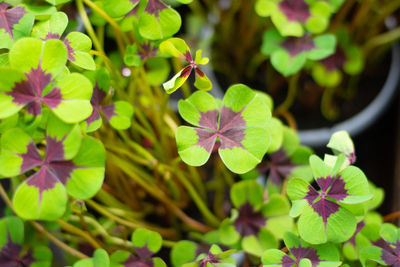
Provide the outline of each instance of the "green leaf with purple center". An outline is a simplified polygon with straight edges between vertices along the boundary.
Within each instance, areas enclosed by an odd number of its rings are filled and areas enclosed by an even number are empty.
[[[344,169],[340,169],[346,157],[342,153],[338,158],[334,167],[328,165],[318,157],[314,155],[310,157],[310,165],[315,179],[320,189],[319,192],[307,182],[302,179],[298,178],[291,179],[288,183],[287,188],[287,193],[293,204],[290,214],[294,217],[301,215],[298,221],[298,230],[301,237],[306,241],[313,244],[320,244],[328,241],[333,242],[342,242],[348,240],[354,233],[356,229],[356,219],[350,210],[352,205],[363,203],[369,200],[372,196],[369,191],[369,187],[367,179],[362,171],[356,167],[350,166]]]
[[[284,37],[277,31],[273,29],[265,32],[263,36],[263,41],[261,49],[263,54],[271,56],[271,62],[275,69],[283,75],[285,76],[289,76],[301,70],[305,64],[307,59],[315,61],[323,59],[333,54],[336,46],[336,39],[334,35],[330,34],[326,34],[314,37],[308,34],[301,37]]]
[[[288,254],[276,249],[270,249],[265,251],[262,256],[262,261],[263,267],[271,267],[279,265],[283,267],[300,266],[302,261],[306,259],[312,263],[308,266],[319,267],[336,267],[341,264],[339,252],[335,245],[331,244],[312,245],[301,239],[291,232],[286,232],[284,239],[285,244],[289,251]]]
[[[27,112],[35,116],[42,114],[42,104],[45,104],[55,114],[61,119],[68,123],[73,123],[81,121],[85,119],[91,114],[92,110],[90,103],[90,98],[92,94],[92,86],[89,80],[82,75],[77,73],[69,74],[63,74],[67,57],[67,49],[61,41],[57,40],[48,40],[44,42],[33,38],[24,38],[17,41],[12,48],[9,55],[10,61],[10,67],[6,67],[0,68],[0,75],[3,77],[0,82],[0,104],[3,108],[0,112],[0,118],[6,118],[13,115],[23,108],[27,106]]]
[[[166,56],[175,57],[185,61],[190,64],[180,71],[170,80],[164,83],[163,86],[164,88],[169,94],[175,91],[183,85],[190,75],[194,69],[195,75],[195,82],[194,84],[197,89],[206,91],[211,90],[212,86],[211,82],[201,69],[200,70],[199,65],[204,65],[208,63],[209,59],[205,57],[203,59],[201,50],[197,50],[195,60],[193,57],[188,46],[185,41],[179,38],[170,38],[160,44],[159,48],[161,53],[165,54]]]
[[[13,198],[13,203],[16,213],[24,219],[34,219],[53,220],[62,216],[65,210],[67,201],[67,193],[74,198],[87,199],[93,196],[101,187],[104,177],[105,153],[103,146],[100,142],[90,137],[82,137],[79,125],[64,124],[54,116],[50,116],[48,123],[46,135],[46,148],[44,156],[27,133],[18,128],[11,129],[1,136],[0,174],[6,177],[11,177],[34,170],[33,174],[18,187]]]
[[[110,89],[110,78],[108,73],[105,69],[101,68],[93,72],[87,72],[86,75],[92,82],[95,86],[93,89],[92,97],[90,102],[93,108],[91,115],[82,123],[82,125],[86,132],[92,132],[98,129],[102,124],[102,119],[101,114],[103,114],[103,117],[110,123],[113,128],[122,130],[130,127],[133,114],[133,108],[131,104],[125,101],[117,101],[106,104],[106,98],[109,93]]]
[[[68,53],[68,60],[75,65],[84,69],[95,70],[96,66],[94,61],[92,57],[89,53],[92,47],[92,42],[90,38],[86,35],[82,33],[78,32],[69,32],[62,41],[67,49]],[[57,39],[61,39],[62,36],[68,24],[68,18],[66,14],[62,12],[58,12],[51,15],[51,17],[47,20],[37,23],[34,27],[32,31],[32,36],[38,38],[42,40]]]
[[[281,195],[274,195],[269,197],[267,201],[264,200],[264,190],[255,180],[246,180],[234,184],[231,190],[231,200],[235,208],[232,213],[231,218],[224,220],[220,226],[219,233],[221,243],[227,245],[232,246],[239,243],[243,250],[251,254],[261,256],[264,250],[270,248],[274,248],[278,245],[277,240],[283,238],[284,233],[293,229],[293,219],[287,215],[290,209],[289,201]]]
[[[355,261],[360,259],[360,252],[366,247],[370,246],[380,239],[379,232],[381,226],[384,219],[378,213],[372,212],[368,212],[365,216],[362,221],[358,222],[357,225],[356,230],[352,237],[343,244],[342,249],[344,257],[351,261]]]
[[[9,3],[4,2],[0,2],[0,48],[11,48],[14,42],[21,38],[29,36],[34,22],[34,17],[32,13],[27,12],[26,8],[22,6],[11,7]]]
[[[300,177],[305,180],[309,181],[312,180],[312,175],[311,170],[308,164],[308,160],[312,153],[311,149],[305,146],[301,146],[297,135],[293,130],[285,126],[283,128],[283,140],[280,149],[268,155],[268,160],[259,165],[258,169],[263,172],[268,172],[268,184],[272,187],[276,187],[277,191],[279,191],[280,187],[285,179],[290,179],[296,177]]]
[[[358,74],[363,70],[364,64],[364,57],[361,49],[354,44],[346,30],[342,29],[335,34],[338,41],[338,44],[334,53],[328,57],[317,62],[313,65],[312,70],[312,74],[313,78],[319,85],[329,87],[334,87],[338,86],[341,82],[343,78],[343,72],[350,75],[354,75]]]
[[[300,37],[304,35],[305,31],[315,34],[319,34],[326,30],[329,24],[329,19],[333,12],[333,7],[327,1],[311,0],[257,0],[255,7],[257,14],[263,17],[271,17],[272,21],[279,31],[284,36],[293,36]]]
[[[139,16],[139,33],[145,38],[151,40],[157,40],[166,38],[170,37],[179,31],[182,23],[179,13],[167,5],[161,0],[147,0],[147,4],[143,12]]]
[[[218,245],[212,245],[210,249],[207,253],[202,253],[198,256],[194,262],[183,264],[182,267],[216,267],[220,266],[221,267],[233,267],[237,266],[235,260],[230,255],[234,253],[236,251],[234,250],[223,251]]]
[[[176,137],[178,152],[185,163],[194,166],[201,166],[208,160],[212,152],[217,149],[220,156],[225,165],[232,171],[236,173],[244,173],[249,171],[255,167],[262,159],[268,148],[270,141],[268,133],[265,127],[267,122],[271,118],[271,114],[263,99],[247,86],[239,84],[230,87],[226,93],[221,105],[209,94],[202,91],[198,91],[193,94],[186,100],[180,100],[178,104],[179,112],[184,119],[197,127],[180,126],[176,133]]]
[[[0,219],[0,266],[36,266],[51,267],[52,254],[49,248],[35,245],[34,247],[22,248],[27,245],[24,241],[24,222],[18,217],[11,216]]]
[[[136,256],[131,256],[129,262],[132,266],[155,267],[164,267],[167,265],[159,258],[153,258],[152,256],[158,252],[161,248],[162,244],[162,238],[160,234],[156,232],[147,229],[141,228],[137,228],[133,233],[131,238],[135,250]]]
[[[394,225],[389,223],[385,223],[380,226],[379,236],[380,236],[377,240],[373,240],[372,246],[368,246],[363,248],[360,253],[360,260],[363,266],[368,266],[369,261],[372,261],[382,265],[389,266],[396,266],[399,264],[400,252],[400,230]]]

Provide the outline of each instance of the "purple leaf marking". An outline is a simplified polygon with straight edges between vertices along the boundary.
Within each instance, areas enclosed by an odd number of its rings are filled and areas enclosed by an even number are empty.
[[[152,259],[141,259],[136,257],[132,255],[130,255],[130,257],[122,264],[126,267],[154,267],[154,263]]]
[[[289,37],[286,39],[281,44],[284,49],[288,51],[292,58],[293,57],[294,57],[301,53],[305,51],[309,51],[315,48],[315,46],[314,42],[310,39],[310,35],[307,34],[301,37]]]
[[[356,159],[356,156],[354,152],[352,152],[348,155],[348,159],[350,163],[351,164],[355,163]]]
[[[355,239],[357,234],[364,228],[365,224],[365,222],[364,221],[360,221],[357,225],[355,233],[353,235],[347,242],[351,243],[354,246],[356,246],[356,243]]]
[[[44,39],[41,40],[45,41],[51,39],[60,39],[61,37],[59,34],[55,33],[53,33],[49,32]]]
[[[30,114],[37,115],[41,114],[41,107],[40,103],[44,103],[51,108],[55,108],[61,103],[62,99],[61,91],[57,88],[53,88],[46,96],[42,96],[44,90],[50,83],[53,76],[49,73],[46,74],[39,64],[36,70],[32,68],[29,73],[25,73],[27,80],[23,80],[19,82],[15,83],[14,87],[11,92],[5,93],[13,97],[13,102],[19,105],[28,105],[28,111]]]
[[[211,153],[213,149],[216,142],[217,136],[218,135],[214,132],[210,131],[206,129],[199,128],[195,128],[196,134],[197,132],[198,138],[197,145],[198,145],[202,147],[209,153]]]
[[[244,236],[258,235],[260,228],[265,227],[265,225],[267,220],[268,219],[263,216],[261,212],[257,211],[255,211],[251,204],[247,202],[247,203],[243,204],[239,209],[239,215],[238,217],[233,224],[236,230],[241,236],[246,237]]]
[[[347,57],[343,50],[338,46],[336,49],[335,53],[328,57],[320,61],[328,71],[332,71],[340,69],[342,69],[347,59]]]
[[[382,252],[381,259],[389,266],[391,266],[400,267],[400,242],[398,241],[394,244],[388,242],[381,238],[376,241],[371,243],[376,246],[382,248]]]
[[[68,60],[72,61],[73,63],[75,60],[75,50],[71,47],[71,43],[68,39],[64,39],[63,42],[67,49],[68,53]]]
[[[19,154],[23,159],[21,167],[21,174],[36,167],[40,166],[39,171],[30,176],[26,181],[28,185],[33,186],[39,189],[40,197],[42,192],[53,188],[58,181],[65,185],[74,169],[80,168],[70,160],[65,160],[64,155],[64,149],[63,142],[65,137],[60,140],[47,136],[46,137],[46,153],[44,159],[42,159],[37,149],[33,143],[29,143],[27,152],[24,154]]]
[[[241,114],[242,114],[243,110],[239,112],[235,112],[231,109],[226,107],[222,107],[221,111],[221,115],[220,122],[218,127],[218,110],[213,110],[205,112],[200,112],[201,116],[199,120],[199,124],[201,128],[195,128],[196,132],[199,137],[197,145],[202,146],[206,151],[211,152],[213,149],[216,142],[217,138],[219,138],[218,144],[222,150],[226,148],[231,149],[235,147],[243,148],[243,145],[241,143],[245,137],[244,128],[246,125],[246,123]]]
[[[310,260],[313,267],[318,265],[321,261],[319,258],[318,254],[316,249],[309,247],[301,247],[301,245],[297,248],[289,248],[289,250],[293,256],[294,256],[295,260],[291,257],[287,255],[285,255],[282,259],[282,266],[285,267],[290,267],[295,264],[298,267],[301,260],[302,259],[308,259]]]
[[[112,117],[117,115],[117,113],[115,113],[115,104],[103,105],[101,104],[104,99],[106,96],[106,92],[103,91],[105,90],[100,89],[97,83],[96,84],[94,88],[91,100],[91,102],[93,109],[92,114],[86,120],[88,126],[95,121],[99,120],[100,118],[100,111],[102,111],[107,120],[111,120]]]
[[[23,159],[20,169],[21,167],[21,173],[27,172],[28,171],[42,164],[42,159],[36,148],[35,144],[32,142],[30,142],[27,147],[27,152],[19,155]]]
[[[0,266],[9,267],[21,267],[30,266],[33,262],[37,261],[33,258],[33,254],[31,249],[27,251],[25,255],[22,257],[20,256],[22,249],[22,248],[19,244],[13,243],[9,235],[8,238],[8,242],[1,248],[0,255]]]
[[[160,12],[163,10],[169,8],[160,0],[149,0],[146,6],[144,11],[147,13],[151,15],[155,15],[157,19],[158,17]]]
[[[14,25],[19,23],[20,19],[26,14],[25,8],[23,7],[17,7],[9,9],[10,5],[10,4],[1,1],[0,6],[0,29],[4,29],[10,36],[12,38],[13,38],[13,34],[12,32],[14,28]]]
[[[321,189],[321,192],[317,192],[310,184],[308,187],[309,191],[305,197],[304,197],[311,206],[316,213],[322,218],[326,228],[327,221],[331,214],[335,213],[339,210],[340,206],[335,202],[328,198],[331,198],[337,201],[340,201],[344,199],[348,196],[347,191],[345,188],[345,183],[340,176],[334,177],[329,176],[325,178],[316,178],[317,183]]]
[[[305,23],[310,16],[310,12],[309,7],[305,1],[303,0],[285,0],[281,2],[280,1],[279,6],[280,10],[283,12],[289,21],[297,21],[303,23]]]
[[[108,104],[110,105],[101,106],[100,109],[103,113],[104,115],[107,119],[108,120],[112,120],[110,119],[118,114],[116,113],[115,112],[115,104]]]
[[[64,39],[63,42],[67,49],[68,53],[68,60],[72,61],[73,63],[75,60],[75,54],[74,56],[75,50],[71,47],[71,43],[68,39]],[[61,37],[59,34],[55,33],[53,33],[49,32],[44,39],[41,40],[45,41],[51,39],[60,39]]]
[[[213,253],[209,252],[208,251],[208,255],[204,258],[200,260],[199,261],[199,267],[206,267],[207,265],[207,263],[211,263],[214,267],[213,263],[220,263],[220,259],[219,255],[214,255]]]
[[[145,259],[150,257],[155,253],[153,252],[145,245],[144,247],[134,247],[136,253],[140,259]]]
[[[44,191],[49,190],[53,188],[59,180],[55,176],[46,166],[42,166],[39,171],[30,176],[26,181],[26,182],[29,186],[33,186],[39,189],[39,198],[41,198],[43,190]]]
[[[285,151],[286,150],[280,149],[279,150],[269,155],[270,159],[270,161],[264,165],[260,166],[260,171],[265,172],[265,171],[269,171],[269,179],[271,179],[272,183],[279,186],[282,182],[292,171],[298,165],[292,162]]]
[[[210,110],[206,112],[200,112],[201,116],[199,122],[198,122],[200,126],[211,130],[213,131],[217,131],[218,125],[218,114],[219,114],[218,110]]]
[[[157,48],[155,47],[150,47],[152,46],[148,43],[146,43],[141,46],[142,48],[142,49],[138,51],[139,57],[140,55],[141,60],[143,60],[154,57],[156,56]]]

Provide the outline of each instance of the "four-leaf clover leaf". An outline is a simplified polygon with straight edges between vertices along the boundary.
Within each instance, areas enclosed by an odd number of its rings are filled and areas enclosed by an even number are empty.
[[[298,221],[298,230],[301,238],[310,243],[315,244],[320,244],[328,241],[335,242],[342,242],[348,240],[355,232],[357,223],[356,218],[349,209],[354,204],[359,204],[368,201],[372,196],[369,191],[369,186],[368,181],[363,172],[358,168],[354,166],[350,166],[341,169],[343,163],[346,159],[344,154],[341,154],[333,167],[327,164],[314,154],[310,158],[310,165],[315,179],[320,190],[316,189],[306,181],[300,178],[294,178],[289,181],[287,187],[287,193],[293,204],[290,214],[294,217],[301,215]]]
[[[64,214],[67,202],[67,194],[77,199],[87,199],[93,196],[100,188],[104,180],[105,151],[101,142],[91,137],[82,137],[79,125],[65,124],[54,116],[49,116],[46,134],[46,149],[43,153],[28,134],[19,128],[10,129],[1,136],[0,175],[7,177],[11,177],[26,173],[33,170],[32,174],[17,188],[13,198],[14,209],[19,216],[25,219],[55,220]]]
[[[63,73],[67,59],[67,50],[64,44],[58,40],[48,40],[44,42],[40,40],[32,38],[24,38],[17,41],[13,46],[9,54],[10,67],[6,67],[0,68],[0,106],[2,107],[0,111],[0,119],[10,117],[26,106],[28,113],[36,116],[42,114],[42,104],[45,104],[55,114],[61,119],[68,123],[73,123],[81,121],[87,118],[92,113],[92,107],[90,103],[90,99],[92,94],[92,86],[89,80],[79,73],[67,74]]]
[[[206,163],[214,149],[218,149],[218,152],[222,160],[229,169],[236,173],[244,173],[249,171],[255,167],[262,159],[268,148],[270,142],[270,138],[265,126],[271,117],[271,113],[263,98],[245,85],[238,84],[230,87],[221,103],[208,93],[202,91],[198,91],[193,94],[186,100],[180,100],[178,104],[179,112],[186,121],[197,127],[180,126],[176,133],[176,137],[178,152],[184,162],[193,166],[200,166]]]

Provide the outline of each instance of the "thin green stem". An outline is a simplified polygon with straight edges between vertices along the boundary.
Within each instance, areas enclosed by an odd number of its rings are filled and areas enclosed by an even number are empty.
[[[186,189],[198,208],[205,218],[212,226],[217,227],[219,226],[220,222],[218,218],[208,209],[207,205],[200,196],[196,190],[186,177],[183,176],[182,173],[178,172],[177,171],[176,175],[178,179],[179,179]]]
[[[370,39],[365,45],[363,50],[365,55],[367,56],[374,48],[390,43],[399,39],[400,37],[400,27],[398,27],[388,32],[381,34]]]
[[[189,225],[193,228],[201,232],[207,232],[213,229],[191,218],[184,213],[180,208],[176,206],[176,204],[165,195],[165,193],[157,188],[150,185],[146,182],[133,171],[130,169],[130,164],[125,162],[125,161],[118,158],[111,154],[110,153],[110,158],[113,162],[117,162],[120,169],[124,172],[132,179],[136,182],[151,195],[162,202],[171,209],[171,211],[175,213],[180,219]]]
[[[55,220],[59,223],[63,229],[71,233],[82,237],[83,238],[95,248],[98,249],[98,248],[102,248],[98,241],[94,239],[94,238],[84,231],[75,226],[64,221],[60,219],[57,219],[59,220]]]
[[[141,222],[135,221],[130,220],[130,221],[125,220],[114,215],[103,207],[94,201],[89,199],[90,200],[86,200],[87,203],[97,211],[103,215],[118,223],[122,225],[124,225],[133,229],[142,228],[146,228],[150,230],[158,232],[162,235],[166,237],[174,237],[176,233],[175,232],[174,230],[170,229],[165,229],[154,226],[149,225]]]
[[[118,46],[122,54],[125,54],[125,45],[123,44],[123,40],[126,44],[129,44],[129,40],[114,19],[107,15],[107,13],[96,5],[96,4],[89,0],[83,0],[86,4],[94,10],[101,16],[113,27],[117,43]]]
[[[294,102],[297,94],[299,77],[300,77],[300,73],[298,73],[294,75],[289,79],[289,85],[288,94],[285,100],[281,105],[277,107],[277,110],[282,111],[280,110],[286,111],[290,109]]]

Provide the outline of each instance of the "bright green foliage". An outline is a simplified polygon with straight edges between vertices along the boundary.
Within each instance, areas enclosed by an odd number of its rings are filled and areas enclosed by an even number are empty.
[[[208,253],[203,253],[198,256],[194,262],[183,264],[182,267],[200,267],[204,266],[211,267],[233,267],[237,266],[235,261],[230,255],[236,251],[234,250],[223,251],[220,247],[216,245],[212,245]]]
[[[45,1],[53,5],[58,5],[67,3],[71,1],[72,0],[47,0]]]
[[[77,262],[72,266],[74,267],[110,267],[110,260],[107,252],[103,249],[97,249],[94,253],[92,258],[89,258],[81,260]]]
[[[293,229],[293,221],[288,215],[290,208],[288,200],[284,197],[278,194],[270,196],[266,202],[264,199],[264,190],[255,180],[247,180],[235,183],[231,190],[231,201],[236,209],[232,210],[231,218],[225,219],[222,223],[219,230],[219,238],[221,243],[225,245],[232,246],[238,244],[245,251],[251,254],[261,256],[264,250],[270,248],[274,248],[278,245],[277,240],[283,238],[284,233]]]
[[[308,35],[301,37],[284,37],[276,30],[272,29],[265,32],[263,36],[263,43],[261,49],[262,53],[271,57],[271,63],[278,72],[285,76],[289,76],[301,70],[305,64],[307,59],[315,61],[323,59],[333,54],[335,50],[336,42],[335,36],[331,34],[326,34],[315,37],[314,38]]]
[[[269,136],[265,126],[272,115],[262,98],[245,85],[234,85],[228,89],[223,100],[221,105],[210,94],[200,91],[194,93],[188,99],[179,101],[179,112],[186,121],[200,128],[196,128],[185,126],[180,126],[177,131],[176,136],[178,152],[185,163],[194,166],[201,166],[208,160],[213,150],[216,143],[217,143],[218,152],[222,160],[231,171],[238,173],[244,173],[249,171],[255,167],[261,161],[269,146]]]
[[[27,240],[25,240],[24,222],[18,217],[11,216],[9,217],[3,217],[0,221],[0,266],[13,266],[17,262],[24,266],[41,267],[50,267],[52,260],[52,252],[48,247],[41,245],[35,245],[29,244],[27,247]]]
[[[139,21],[139,33],[145,38],[151,40],[155,40],[164,39],[170,37],[179,31],[182,22],[179,13],[164,3],[160,0],[148,0],[147,5],[143,12],[140,14]]]
[[[92,42],[90,38],[86,35],[80,32],[70,32],[64,37],[63,42],[67,49],[68,53],[68,60],[75,65],[84,69],[95,70],[96,68],[94,61],[92,57],[89,53],[92,47]],[[42,21],[36,24],[32,31],[32,36],[43,40],[54,39],[60,39],[64,32],[68,24],[68,18],[66,14],[62,12],[58,12],[51,15],[51,16],[48,20]]]
[[[104,177],[105,153],[103,146],[100,142],[90,137],[82,137],[79,126],[63,123],[54,116],[49,119],[46,132],[47,147],[45,157],[41,157],[33,141],[29,135],[19,128],[12,129],[3,134],[1,138],[0,175],[10,177],[25,173],[35,167],[41,167],[18,187],[13,198],[13,202],[16,213],[21,217],[27,219],[34,219],[53,220],[62,216],[66,208],[67,194],[79,199],[86,199],[92,197],[101,187]]]
[[[287,188],[287,193],[293,204],[290,214],[294,217],[301,215],[298,221],[298,230],[301,237],[306,241],[313,244],[321,244],[329,241],[339,243],[347,240],[353,235],[356,228],[356,219],[352,212],[352,205],[359,204],[365,202],[371,198],[368,182],[363,172],[356,167],[352,166],[341,169],[345,156],[342,154],[337,160],[334,167],[329,166],[318,157],[314,155],[310,157],[310,164],[313,174],[321,191],[317,191],[307,182],[300,178],[295,178],[289,181]]]
[[[132,235],[132,242],[135,248],[138,249],[142,249],[146,248],[150,251],[149,253],[153,254],[157,253],[160,249],[162,244],[162,237],[156,232],[151,231],[143,228],[134,231]]]
[[[255,9],[258,15],[264,17],[271,17],[272,21],[282,36],[294,36],[299,37],[304,35],[306,31],[312,33],[316,34],[324,32],[329,25],[329,20],[335,8],[328,1],[310,0],[312,1],[297,0],[295,3],[283,0],[257,0],[255,7]],[[289,11],[290,13],[297,12],[298,14],[296,18],[290,17],[285,13],[285,9],[294,9]],[[297,3],[295,11],[293,5]]]
[[[198,65],[204,65],[208,63],[209,59],[205,57],[203,59],[201,50],[196,50],[196,56],[194,59],[188,47],[184,40],[177,38],[170,38],[160,44],[160,52],[168,56],[178,58],[190,64],[180,71],[170,80],[164,83],[163,86],[167,93],[171,93],[175,91],[183,85],[193,70],[195,71],[196,79],[194,84],[197,89],[206,91],[211,90],[212,86],[211,82],[205,74],[199,69]]]
[[[2,15],[2,20],[6,20],[2,23],[2,27],[0,29],[0,49],[5,48],[10,49],[15,41],[24,37],[29,37],[32,27],[34,23],[35,16],[29,12],[27,12],[27,8],[21,5],[16,6],[12,7],[8,4],[2,1],[0,4],[0,12]]]
[[[93,110],[90,116],[85,121],[81,123],[83,129],[87,132],[93,132],[102,126],[102,115],[110,124],[113,128],[122,130],[127,129],[131,126],[131,120],[134,112],[131,104],[125,101],[117,101],[109,103],[110,89],[110,78],[108,73],[103,67],[93,72],[86,72],[85,74],[91,81],[94,85],[93,94],[91,99],[91,103]]]
[[[398,228],[392,224],[388,223],[383,223],[380,227],[378,236],[370,236],[369,240],[374,241],[368,246],[363,247],[360,252],[360,260],[363,266],[369,266],[371,263],[371,261],[383,265],[390,266],[394,266],[398,263],[400,241],[399,243],[400,232]]]
[[[280,192],[281,186],[285,179],[289,179],[299,177],[307,181],[312,181],[312,173],[308,163],[308,159],[312,153],[311,149],[305,146],[301,146],[297,134],[291,129],[283,125],[282,130],[282,140],[281,145],[278,150],[271,153],[269,153],[269,160],[261,164],[259,169],[264,172],[266,170],[268,179],[267,184],[267,189],[269,193]]]
[[[0,118],[6,118],[15,114],[25,106],[28,106],[28,112],[36,116],[41,114],[41,103],[45,103],[59,118],[68,123],[72,123],[81,121],[87,118],[92,111],[90,100],[92,93],[92,86],[89,80],[79,73],[65,74],[63,72],[67,58],[67,50],[64,44],[58,40],[48,40],[45,42],[32,38],[23,38],[16,42],[9,53],[10,67],[6,67],[0,68],[0,75],[2,78],[0,82],[0,103],[3,108],[0,111]],[[40,83],[40,88],[30,86],[36,78]]]
[[[197,255],[197,251],[198,247],[196,243],[191,241],[183,240],[176,243],[171,250],[170,258],[171,258],[172,265],[175,267],[179,267],[186,263],[193,261],[196,257]]]
[[[313,245],[306,242],[291,232],[287,232],[284,238],[284,242],[290,253],[288,254],[276,249],[270,249],[265,251],[262,256],[262,261],[263,267],[282,266],[285,264],[294,263],[292,264],[299,263],[295,265],[298,266],[317,266],[336,267],[341,265],[339,250],[332,244]]]
[[[360,48],[355,45],[351,42],[349,34],[344,30],[339,30],[336,34],[338,41],[338,45],[336,48],[335,53],[330,56],[329,57],[315,63],[312,68],[312,74],[313,78],[319,85],[329,87],[334,87],[339,86],[343,79],[343,72],[350,75],[357,75],[363,70],[364,66],[364,57]]]
[[[120,17],[125,15],[133,9],[139,2],[140,1],[120,0],[104,0],[103,3],[103,7],[107,14],[111,16],[112,17]]]
[[[355,150],[353,142],[351,138],[347,132],[345,131],[339,131],[332,134],[332,135],[328,144],[327,143],[327,147],[332,149],[334,156],[333,155],[325,154],[325,156],[324,161],[328,164],[332,166],[334,166],[335,163],[338,155],[343,154],[345,155],[347,159],[343,164],[341,167],[342,169],[354,163],[356,160]]]

